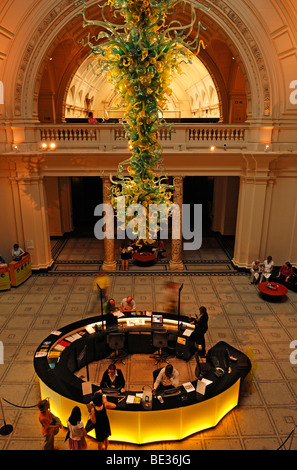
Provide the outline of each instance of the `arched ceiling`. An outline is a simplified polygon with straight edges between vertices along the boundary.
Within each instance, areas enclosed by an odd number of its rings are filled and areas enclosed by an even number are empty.
[[[191,117],[205,114],[205,109],[208,116],[219,118],[220,116],[218,95],[213,80],[204,64],[197,57],[193,55],[191,64],[184,63],[181,65],[182,73],[173,75],[171,87],[173,93],[171,99],[168,97],[168,117]],[[92,111],[96,117],[121,117],[122,112],[114,110],[118,101],[114,93],[112,85],[106,81],[104,74],[96,75],[96,61],[92,56],[88,56],[78,68],[70,83],[66,100],[66,108],[65,117],[86,117],[87,113],[87,108]],[[86,98],[89,100],[87,106]]]
[[[179,112],[183,111],[199,117],[199,108],[209,109],[209,105],[218,102],[219,114],[223,121],[228,122],[230,118],[230,102],[235,96],[246,97],[249,92],[249,85],[245,71],[235,47],[222,28],[202,11],[200,21],[207,28],[201,30],[200,37],[206,45],[206,50],[201,49],[199,59],[194,58],[192,65],[183,65],[183,76],[176,76],[172,84],[173,95],[168,107]],[[84,29],[82,25],[82,18],[76,16],[61,29],[44,56],[37,79],[35,92],[39,99],[39,120],[40,116],[40,102],[48,100],[48,96],[52,93],[55,109],[55,120],[59,121],[64,119],[68,112],[86,112],[85,98],[93,99],[90,104],[96,115],[96,109],[102,109],[102,100],[105,106],[111,105],[113,100],[113,91],[105,82],[103,78],[96,78],[87,66],[90,61],[90,48],[81,46],[81,40],[88,35],[97,35],[101,28],[91,26]],[[88,19],[98,18],[98,8],[95,4],[88,9]],[[189,19],[184,12],[182,18],[186,23]],[[47,111],[43,115],[50,115]],[[210,104],[210,95],[213,99]]]

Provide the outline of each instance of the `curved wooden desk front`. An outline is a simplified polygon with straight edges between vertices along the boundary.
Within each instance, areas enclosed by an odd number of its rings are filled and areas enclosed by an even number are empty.
[[[163,404],[159,402],[157,398],[153,398],[153,409],[149,411],[143,409],[141,404],[137,405],[127,405],[123,402],[119,403],[116,409],[108,411],[112,432],[110,440],[141,444],[152,442],[170,440],[178,440],[197,432],[214,426],[233,408],[238,404],[240,381],[249,372],[249,366],[239,367],[235,364],[230,373],[226,372],[218,381],[207,387],[208,391],[204,396],[195,392],[185,393],[178,397],[167,398]],[[110,351],[106,352],[105,343],[108,330],[98,330],[102,325],[102,317],[96,317],[74,323],[54,332],[41,343],[35,354],[34,366],[40,380],[41,397],[50,399],[51,411],[59,416],[64,426],[74,406],[79,406],[82,413],[82,420],[85,424],[89,417],[86,404],[90,402],[93,394],[98,390],[98,386],[91,384],[91,394],[84,395],[82,389],[83,381],[73,373],[89,363],[107,356]],[[127,335],[131,332],[151,332],[150,317],[125,318],[119,319],[119,324]],[[167,318],[163,323],[171,334],[179,335],[176,318],[166,313]],[[222,341],[219,345],[228,346],[230,353],[247,357]],[[138,324],[130,326],[134,319]],[[191,383],[196,387],[197,380]],[[94,437],[93,431],[89,434]],[[126,392],[132,394],[136,392]]]

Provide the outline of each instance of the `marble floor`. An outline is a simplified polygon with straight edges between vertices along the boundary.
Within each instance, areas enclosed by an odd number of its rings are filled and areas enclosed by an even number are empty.
[[[239,405],[228,414],[215,428],[198,433],[178,442],[161,442],[149,445],[138,446],[110,441],[110,450],[151,450],[250,450],[261,449],[274,450],[280,447],[297,423],[297,365],[290,362],[290,356],[293,351],[290,347],[291,342],[297,339],[297,293],[290,292],[279,302],[268,302],[261,297],[256,286],[249,284],[249,277],[244,273],[238,273],[231,267],[230,271],[212,269],[223,261],[230,265],[230,256],[218,243],[210,241],[203,253],[190,253],[185,256],[185,265],[191,258],[193,270],[185,270],[181,273],[170,272],[166,258],[162,261],[167,269],[151,272],[142,270],[122,272],[119,263],[118,270],[110,275],[110,295],[118,301],[130,293],[135,299],[139,310],[164,310],[164,287],[168,279],[183,285],[181,300],[181,313],[195,312],[201,304],[207,307],[209,315],[209,329],[206,336],[207,347],[211,347],[219,341],[224,340],[242,351],[252,348],[255,354],[256,370],[252,386],[242,388]],[[0,365],[0,392],[6,423],[13,425],[13,432],[7,436],[0,436],[0,450],[41,450],[43,442],[36,405],[40,397],[39,384],[33,365],[34,352],[43,339],[53,330],[83,318],[91,317],[100,311],[97,292],[92,290],[93,274],[100,269],[102,262],[99,252],[103,247],[91,240],[70,239],[66,242],[53,242],[55,264],[51,272],[40,274],[35,274],[19,287],[0,293],[0,340],[4,347],[4,363]],[[60,449],[68,449],[68,444],[63,441],[67,431],[61,430],[55,440]],[[91,270],[71,270],[70,266],[74,261],[79,264],[93,265]],[[297,449],[297,435],[285,443],[285,448]],[[68,271],[60,272],[55,269],[63,261],[69,261]],[[97,449],[96,441],[88,437],[88,450]],[[0,427],[4,424],[0,411]]]

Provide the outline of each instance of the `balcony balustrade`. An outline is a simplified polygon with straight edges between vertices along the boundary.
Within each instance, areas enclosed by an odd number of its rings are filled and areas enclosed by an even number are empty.
[[[36,142],[55,142],[57,150],[68,149],[73,149],[81,150],[85,148],[96,151],[116,150],[128,150],[128,142],[123,127],[119,124],[102,123],[93,125],[87,124],[68,124],[45,125],[41,124],[36,126]],[[190,151],[191,150],[213,146],[221,147],[222,148],[226,147],[239,150],[247,146],[247,142],[248,126],[227,125],[222,123],[212,124],[183,124],[177,123],[171,127],[160,127],[158,131],[158,139],[164,150],[169,149]]]

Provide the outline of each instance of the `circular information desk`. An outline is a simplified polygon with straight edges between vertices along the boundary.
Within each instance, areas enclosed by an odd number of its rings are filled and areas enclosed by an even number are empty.
[[[114,401],[117,405],[116,409],[108,410],[112,434],[109,440],[141,444],[159,441],[182,439],[192,434],[214,426],[232,409],[238,404],[240,383],[250,370],[251,364],[248,358],[243,353],[224,342],[220,342],[208,351],[209,367],[203,379],[179,385],[179,395],[165,398],[162,404],[156,397],[151,400],[151,410],[145,409],[141,401],[135,398],[143,392],[127,391],[120,398],[107,396],[109,401]],[[128,353],[141,352],[148,354],[154,352],[153,342],[154,326],[149,312],[140,316],[126,316],[118,319],[118,324],[112,328],[106,328],[104,316],[100,316],[82,320],[63,327],[58,331],[54,331],[43,341],[35,352],[34,363],[35,370],[39,378],[42,399],[49,398],[52,412],[60,418],[64,427],[74,406],[80,406],[83,421],[85,425],[89,417],[87,406],[95,392],[99,390],[99,386],[82,380],[75,373],[92,362],[108,357],[112,351],[109,348],[107,340],[111,332],[122,332],[125,339],[125,348]],[[177,358],[183,358],[183,351],[187,349],[188,335],[193,329],[186,317],[181,317],[179,323],[174,315],[166,314],[161,328],[170,335]],[[89,434],[94,437],[93,430]]]
[[[266,296],[266,297],[280,300],[283,296],[287,294],[288,290],[284,285],[272,282],[263,282],[258,285],[258,287],[259,291]]]

